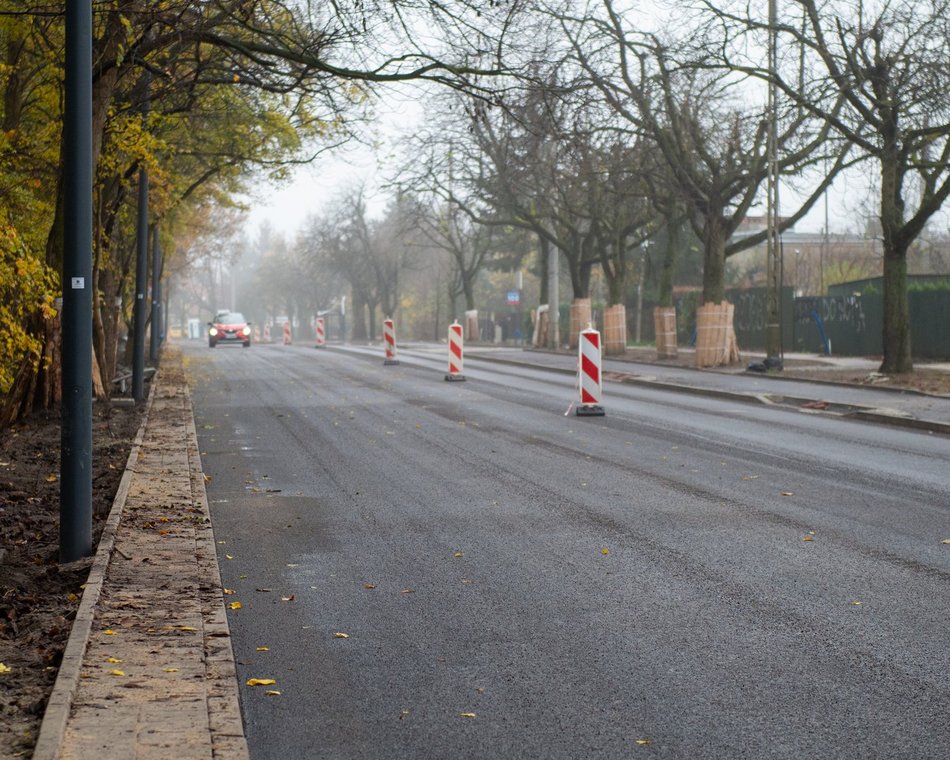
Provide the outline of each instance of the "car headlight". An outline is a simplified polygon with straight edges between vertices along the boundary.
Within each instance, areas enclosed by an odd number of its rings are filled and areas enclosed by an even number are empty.
[[[242,332],[245,336],[249,336],[251,334],[251,330],[249,326],[245,326],[242,330]]]
[[[215,327],[211,327],[209,330],[209,335],[213,336],[217,335],[218,331]]]

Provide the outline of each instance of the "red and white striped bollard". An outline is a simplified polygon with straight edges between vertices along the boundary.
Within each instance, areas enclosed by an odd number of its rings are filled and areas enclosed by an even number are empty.
[[[323,317],[317,317],[315,320],[315,348],[324,348],[326,345],[325,322]]]
[[[394,366],[400,364],[396,357],[396,342],[395,338],[394,321],[390,318],[383,320],[383,330],[385,350],[385,357],[384,365],[389,366]]]
[[[292,342],[292,330],[291,325],[289,320],[283,323],[283,345],[290,345]]]
[[[600,333],[589,325],[587,329],[580,332],[579,337],[579,377],[580,403],[576,410],[576,416],[605,416],[605,409],[601,406],[602,386],[602,369]]]
[[[455,382],[467,380],[462,373],[463,363],[463,329],[456,319],[448,328],[448,374],[445,375],[445,380]]]

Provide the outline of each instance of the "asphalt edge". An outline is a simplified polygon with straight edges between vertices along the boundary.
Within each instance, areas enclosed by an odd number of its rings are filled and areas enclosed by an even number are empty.
[[[118,529],[129,491],[134,471],[151,413],[153,400],[160,378],[156,375],[151,384],[143,418],[131,448],[124,471],[97,546],[92,565],[83,587],[82,595],[53,688],[45,709],[33,755],[33,760],[55,760],[59,755],[68,719],[79,681],[83,660],[91,634],[97,603],[114,550]]]

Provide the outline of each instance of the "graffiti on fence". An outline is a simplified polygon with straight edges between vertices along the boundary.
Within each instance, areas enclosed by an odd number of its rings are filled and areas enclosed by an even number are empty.
[[[816,310],[824,324],[846,324],[857,334],[864,333],[868,327],[868,319],[861,296],[835,296],[833,297],[813,297],[795,298],[793,308],[793,317],[796,325],[812,322],[813,316],[812,311]]]

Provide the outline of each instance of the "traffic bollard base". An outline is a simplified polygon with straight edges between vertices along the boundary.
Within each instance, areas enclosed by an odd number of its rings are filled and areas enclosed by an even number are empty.
[[[605,416],[605,411],[603,407],[598,405],[579,405],[576,409],[576,416]]]
[[[394,359],[387,359],[383,361],[384,366],[397,366],[401,363],[398,360]]]
[[[444,380],[451,382],[459,382],[467,380],[463,375],[459,374],[446,374]]]

